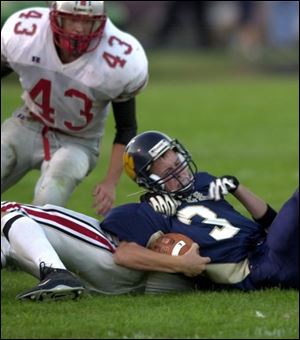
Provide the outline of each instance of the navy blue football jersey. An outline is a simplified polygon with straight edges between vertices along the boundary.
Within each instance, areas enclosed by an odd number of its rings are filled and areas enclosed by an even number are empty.
[[[227,275],[229,279],[214,277],[219,275],[212,274],[212,279],[220,283],[237,283],[249,274],[248,262],[244,263],[252,249],[254,250],[264,233],[260,225],[250,219],[243,216],[237,211],[224,199],[217,201],[210,200],[208,196],[209,183],[217,178],[205,172],[198,172],[195,178],[195,189],[192,195],[184,199],[177,211],[177,216],[169,217],[163,215],[155,212],[147,202],[133,204],[129,204],[113,209],[105,219],[101,225],[102,228],[114,234],[122,241],[135,242],[143,246],[146,246],[151,236],[158,231],[165,233],[173,232],[185,234],[199,244],[201,255],[210,257],[213,263],[207,267],[219,269],[216,272],[222,272],[222,275]],[[220,269],[217,264],[228,264],[228,266]],[[238,277],[234,277],[236,274],[236,270],[239,272]],[[227,269],[230,273],[226,274]]]

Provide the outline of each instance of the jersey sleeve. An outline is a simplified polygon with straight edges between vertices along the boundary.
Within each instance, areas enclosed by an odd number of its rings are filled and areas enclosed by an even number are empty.
[[[145,89],[148,83],[148,74],[136,78],[118,97],[113,100],[116,102],[122,102],[127,101],[137,95],[143,90]]]
[[[106,25],[104,38],[102,41],[102,56],[104,56],[106,67],[104,70],[109,76],[107,87],[108,91],[111,95],[111,99],[116,102],[121,101],[126,101],[135,96],[144,89],[145,89],[148,83],[148,60],[142,45],[140,43],[134,36],[120,30],[108,19]]]
[[[119,96],[113,100],[116,102],[120,102],[127,101],[138,94],[143,90],[145,89],[148,83],[148,65],[147,60],[145,54],[143,53],[144,55],[136,57],[136,65],[130,73],[128,77],[128,85],[125,86],[122,93],[118,95]]]
[[[11,69],[9,62],[7,60],[7,50],[6,45],[7,43],[5,39],[5,35],[3,30],[1,30],[1,77],[8,73],[6,71]]]
[[[141,203],[139,204],[129,204],[115,208],[110,212],[101,224],[102,229],[111,233],[118,237],[120,241],[134,242],[142,246],[146,246],[152,235],[158,231],[168,232],[168,224],[162,215],[155,213],[147,203]]]
[[[41,26],[44,22],[48,22],[49,9],[42,7],[34,7],[32,8],[22,9],[16,12],[9,17],[4,24],[1,30],[1,59],[5,61],[10,64],[24,57],[23,53],[29,45],[31,46],[32,42],[35,38]]]
[[[1,61],[2,63],[6,62],[7,64],[8,54],[7,46],[9,39],[10,35],[9,33],[11,25],[12,17],[11,17],[7,19],[7,20],[4,24],[1,30]]]

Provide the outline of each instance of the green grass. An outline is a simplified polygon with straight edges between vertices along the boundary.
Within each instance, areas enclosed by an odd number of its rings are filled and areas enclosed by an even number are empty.
[[[248,293],[230,292],[214,292],[182,294],[169,294],[162,296],[93,296],[89,295],[77,302],[37,303],[25,303],[14,301],[10,293],[6,290],[2,291],[1,316],[1,338],[77,338],[129,338],[133,339],[164,338],[209,338],[230,339],[250,338],[281,339],[296,338],[298,330],[298,294],[294,291],[281,291],[274,289],[269,291]],[[35,282],[30,277],[24,279],[20,272],[12,272],[5,270],[2,284],[8,286],[10,291],[17,293],[19,287],[25,287]],[[16,278],[21,282],[9,285],[9,281],[16,282]]]
[[[168,55],[150,55],[151,75],[149,86],[138,98],[138,109],[139,131],[160,130],[179,139],[191,151],[199,169],[207,170],[217,175],[230,174],[235,175],[244,183],[278,210],[298,184],[298,112],[299,88],[297,75],[269,75],[249,72],[229,60],[221,60],[207,56],[174,56]],[[270,290],[248,294],[236,292],[217,293],[181,294],[161,296],[120,296],[116,297],[88,296],[78,302],[66,302],[45,304],[21,303],[15,300],[15,295],[34,284],[36,280],[25,273],[5,270],[2,274],[1,285],[1,338],[8,338],[269,338],[299,338],[299,294],[295,291]],[[112,115],[108,118],[102,153],[96,169],[77,187],[67,206],[96,217],[92,207],[93,200],[91,194],[94,186],[105,174],[114,133],[114,123]],[[2,195],[2,199],[31,202],[34,186],[39,174],[35,170],[15,186]],[[9,116],[20,100],[20,91],[13,80],[4,79],[1,88],[1,104],[2,120]],[[138,200],[138,196],[127,197],[139,189],[123,175],[117,191],[117,204]],[[245,213],[238,203],[230,199],[232,203]]]

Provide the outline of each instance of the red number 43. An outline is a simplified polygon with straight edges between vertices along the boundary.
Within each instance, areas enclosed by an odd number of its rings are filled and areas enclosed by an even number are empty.
[[[103,57],[107,63],[110,67],[115,68],[119,66],[123,68],[126,63],[126,60],[121,58],[120,56],[117,56],[107,52],[103,52]],[[120,46],[124,47],[123,55],[129,55],[132,51],[132,46],[125,42],[114,36],[111,36],[108,41],[109,45],[113,47],[116,44]]]

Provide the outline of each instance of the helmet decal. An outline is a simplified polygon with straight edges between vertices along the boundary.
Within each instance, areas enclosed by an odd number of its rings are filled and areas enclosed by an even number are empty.
[[[127,174],[131,179],[135,180],[136,176],[134,162],[134,160],[132,156],[126,152],[125,151],[123,158],[123,165],[125,170]]]
[[[163,139],[161,140],[149,150],[149,153],[153,159],[156,159],[160,157],[163,153],[169,149],[170,149],[170,142],[165,139]]]

